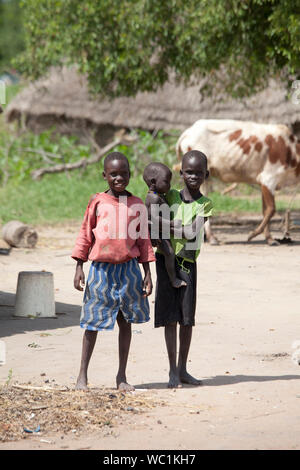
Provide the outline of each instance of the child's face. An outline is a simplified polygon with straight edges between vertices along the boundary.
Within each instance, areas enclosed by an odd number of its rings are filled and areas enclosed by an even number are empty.
[[[157,175],[155,186],[156,190],[159,194],[163,194],[167,193],[170,189],[171,183],[172,174],[168,172],[162,171]]]
[[[121,160],[115,159],[117,160],[112,160],[107,163],[103,172],[103,177],[107,182],[112,192],[117,195],[120,195],[125,192],[126,187],[128,186],[130,177],[130,173],[128,165],[125,160]]]
[[[184,182],[188,189],[194,191],[198,190],[208,176],[207,166],[203,160],[196,157],[192,157],[184,162],[182,166],[181,172]]]

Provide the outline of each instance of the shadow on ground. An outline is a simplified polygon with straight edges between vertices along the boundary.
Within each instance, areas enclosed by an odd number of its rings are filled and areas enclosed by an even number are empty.
[[[16,317],[14,316],[15,294],[0,291],[0,337],[5,337],[30,331],[41,330],[47,330],[61,328],[65,328],[79,325],[79,320],[81,309],[81,305],[75,305],[58,302],[55,302],[56,318],[36,318]]]
[[[250,243],[255,246],[256,245],[264,246],[262,245],[268,246],[268,244],[263,240],[257,240],[253,241],[253,239],[251,242],[243,241],[226,241],[221,244],[226,245],[249,245]],[[300,245],[300,241],[293,240],[291,243],[281,243],[278,245],[270,245],[271,248],[275,248],[278,246],[284,246],[289,247],[298,246]]]
[[[182,388],[200,388],[208,386],[215,386],[232,385],[245,382],[257,382],[280,381],[296,380],[300,379],[300,374],[298,375],[292,375],[270,376],[250,376],[245,375],[223,376],[217,376],[207,379],[202,379],[202,386],[196,386],[184,384]],[[168,388],[167,382],[135,384],[134,383],[134,387],[138,389],[142,388],[145,389],[164,389]]]

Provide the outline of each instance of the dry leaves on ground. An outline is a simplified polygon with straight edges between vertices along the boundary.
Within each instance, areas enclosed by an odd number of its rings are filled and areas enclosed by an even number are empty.
[[[0,441],[18,440],[30,436],[29,431],[38,432],[43,435],[48,432],[58,432],[65,434],[72,431],[76,433],[99,430],[104,427],[113,427],[121,422],[130,413],[142,413],[164,403],[159,403],[148,395],[137,393],[123,393],[115,390],[91,389],[85,392],[58,388],[30,387],[19,385],[9,385],[0,388]]]

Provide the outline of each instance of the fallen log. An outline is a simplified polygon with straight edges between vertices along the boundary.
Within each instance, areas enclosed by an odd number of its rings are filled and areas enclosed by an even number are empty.
[[[36,244],[38,239],[38,235],[35,229],[28,225],[21,223],[23,222],[13,220],[4,225],[2,229],[2,236],[6,243],[10,246],[14,247],[33,248]]]
[[[94,164],[100,161],[103,156],[113,148],[118,145],[122,142],[122,138],[120,137],[111,142],[101,149],[101,151],[96,155],[88,159],[83,158],[74,163],[60,164],[49,167],[43,168],[38,169],[31,172],[31,176],[33,180],[37,180],[41,178],[45,174],[60,173],[58,172],[70,171],[85,167],[88,165]]]
[[[261,217],[257,215],[233,215],[229,214],[227,215],[221,215],[212,217],[211,224],[214,226],[225,226],[223,225],[239,226],[256,225],[261,221]],[[278,224],[282,223],[282,217],[278,215],[273,217],[271,224]]]

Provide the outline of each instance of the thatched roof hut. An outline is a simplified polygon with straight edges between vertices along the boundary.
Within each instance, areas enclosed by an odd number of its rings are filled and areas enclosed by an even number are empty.
[[[242,101],[220,97],[214,98],[204,98],[199,91],[201,84],[187,87],[169,83],[155,93],[140,93],[134,98],[123,97],[112,100],[104,99],[97,100],[89,95],[85,78],[79,75],[74,68],[52,69],[48,77],[38,80],[21,91],[9,105],[6,110],[6,117],[10,122],[23,116],[28,127],[36,131],[48,128],[54,124],[62,132],[79,134],[86,128],[93,128],[100,131],[96,137],[98,141],[105,140],[118,128],[139,128],[151,130],[160,129],[169,130],[174,129],[183,130],[198,119],[205,118],[252,120],[259,122],[271,122],[291,125],[300,120],[300,105],[294,104],[291,99],[286,99],[286,91],[283,86],[273,81],[264,91]]]

